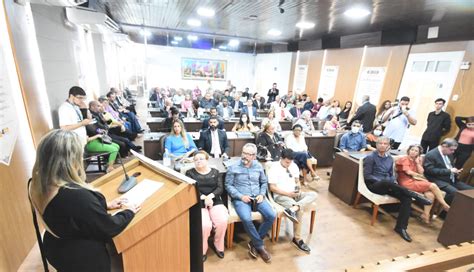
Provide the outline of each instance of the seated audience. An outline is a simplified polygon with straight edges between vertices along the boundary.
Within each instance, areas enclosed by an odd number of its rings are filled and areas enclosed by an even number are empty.
[[[425,153],[432,149],[436,148],[439,144],[441,137],[449,133],[451,126],[451,119],[450,114],[442,110],[446,102],[443,98],[439,98],[435,100],[435,111],[429,112],[427,120],[427,127],[422,136],[421,145]]]
[[[366,133],[372,130],[376,112],[376,106],[370,103],[370,98],[367,94],[362,97],[362,104],[357,110],[355,114],[351,119],[352,120],[348,123],[351,127],[353,122],[358,121],[359,121],[362,126],[362,130],[365,134]]]
[[[234,126],[232,129],[232,131],[237,132],[252,132],[257,130],[253,125],[248,116],[246,113],[241,113],[240,119],[239,120]]]
[[[257,110],[266,108],[265,107],[265,98],[260,96],[260,94],[256,93],[253,96],[253,105]]]
[[[173,103],[175,107],[179,108],[181,107],[181,103],[185,100],[184,90],[180,88],[181,89],[178,89],[172,98]]]
[[[285,144],[287,148],[293,149],[294,160],[299,169],[301,169],[304,171],[310,171],[312,180],[320,180],[316,172],[317,160],[308,152],[308,148],[305,139],[303,131],[302,126],[298,124],[293,126],[293,133],[289,134],[285,139]]]
[[[393,140],[392,149],[398,149],[403,139],[405,134],[408,129],[409,125],[416,125],[417,121],[412,111],[408,107],[410,100],[408,97],[404,96],[400,100],[399,104],[391,108],[384,117],[384,122],[388,120],[388,123],[384,131],[384,135],[388,137]]]
[[[289,111],[293,118],[300,118],[303,112],[303,103],[301,102],[297,102],[295,107],[291,108]]]
[[[181,120],[181,116],[179,110],[175,107],[173,106],[170,110],[171,113],[169,117],[165,118],[162,123],[160,131],[161,130],[167,132],[167,131],[171,131],[172,125],[175,120]]]
[[[227,96],[222,99],[222,104],[217,106],[217,114],[225,120],[227,120],[234,117],[235,116],[233,108],[229,105]]]
[[[246,102],[245,106],[243,106],[241,110],[241,114],[243,113],[247,114],[250,120],[252,121],[256,119],[257,115],[257,108],[253,106],[253,101],[250,99],[249,98]]]
[[[266,160],[276,161],[280,159],[282,149],[284,148],[284,143],[280,137],[276,132],[275,134],[275,128],[272,123],[267,123],[263,128],[262,132],[257,136],[256,143],[259,150],[265,150],[266,154]]]
[[[131,131],[136,133],[140,133],[144,132],[135,114],[132,112],[123,107],[119,106],[115,101],[116,99],[116,95],[115,91],[109,91],[106,95],[109,101],[109,106],[115,111],[119,113],[120,117],[125,117],[130,124],[130,129]]]
[[[407,155],[396,160],[397,181],[400,185],[409,189],[409,190],[424,194],[426,198],[433,202],[435,197],[447,212],[450,207],[445,201],[442,193],[438,186],[434,183],[429,182],[423,175],[424,171],[422,164],[422,160],[421,155],[423,151],[421,145],[410,145],[407,151]],[[430,222],[430,212],[433,205],[424,205],[424,211],[420,217],[420,218],[424,223],[429,224]]]
[[[231,198],[233,205],[243,224],[246,233],[250,236],[251,240],[248,244],[249,254],[256,259],[258,255],[267,263],[271,261],[271,254],[265,249],[263,240],[271,228],[276,218],[276,214],[272,207],[265,198],[268,186],[267,179],[263,168],[256,159],[257,147],[251,143],[246,143],[243,148],[241,159],[238,163],[231,165],[228,169],[225,180],[225,187],[227,192]],[[256,205],[256,211],[262,213],[263,221],[257,230],[252,220],[251,214],[253,205]]]
[[[197,85],[194,90],[193,88],[192,94],[192,98],[193,100],[197,100],[200,101],[202,97],[202,95],[201,91]]]
[[[373,193],[383,195],[387,194],[400,200],[400,207],[396,225],[394,229],[406,242],[411,242],[412,240],[407,231],[408,222],[411,210],[412,197],[422,205],[430,205],[433,203],[421,195],[410,191],[406,188],[397,184],[395,178],[393,170],[393,157],[387,152],[390,147],[390,139],[384,136],[380,136],[377,140],[376,150],[371,153],[364,158],[363,163],[364,180],[369,190]]]
[[[288,90],[288,93],[282,96],[281,99],[283,101],[286,103],[290,103],[292,101],[296,99],[296,96],[294,95],[292,90]]]
[[[311,102],[311,98],[306,94],[303,94],[303,99],[304,103],[303,107],[303,111],[311,111],[311,109],[312,109],[314,105],[312,101]]]
[[[338,115],[340,125],[343,129],[345,127],[349,118],[350,113],[352,108],[352,102],[348,101],[347,101],[344,107],[344,108]]]
[[[438,147],[428,152],[425,156],[423,164],[425,177],[430,181],[436,184],[441,190],[446,192],[446,196],[445,199],[448,204],[451,204],[457,190],[465,190],[474,189],[473,187],[458,180],[457,175],[463,170],[453,167],[453,162],[452,155],[456,150],[458,146],[457,141],[451,138],[445,138]]]
[[[270,187],[270,191],[273,192],[274,201],[285,208],[284,213],[293,223],[293,234],[294,236],[291,242],[299,249],[309,254],[311,250],[309,247],[303,240],[301,236],[301,227],[303,215],[304,213],[316,199],[317,195],[315,192],[301,192],[299,184],[299,169],[293,161],[293,151],[290,149],[284,149],[282,152],[281,159],[276,162],[272,162],[268,172],[268,182]]]
[[[128,110],[132,112],[136,115],[137,113],[135,107],[136,106],[125,98],[123,90],[116,88],[111,88],[111,91],[115,91],[116,95],[116,103],[121,107],[123,107]]]
[[[274,126],[276,131],[278,132],[282,131],[282,129],[278,119],[275,116],[275,111],[271,109],[270,109],[268,113],[268,117],[264,118],[261,123],[262,128],[263,127],[268,123],[272,123]]]
[[[218,115],[217,109],[214,106],[212,109],[211,107],[209,111],[210,117],[205,119],[204,118],[201,129],[204,130],[208,128],[209,126],[209,118],[211,118],[212,117],[216,117],[218,121],[218,129],[222,130],[226,129],[224,127],[224,120],[219,116]]]
[[[340,129],[341,128],[339,123],[337,115],[331,116],[333,115],[329,115],[328,117],[328,121],[326,121],[324,125],[323,130],[328,131],[335,131]]]
[[[114,165],[116,159],[120,148],[119,144],[112,142],[108,142],[102,139],[106,133],[98,129],[97,123],[91,123],[86,126],[87,136],[88,136],[86,148],[87,152],[102,153],[108,153],[108,165],[106,171],[107,173],[114,169],[113,165]],[[128,149],[127,152],[128,154]]]
[[[373,130],[370,132],[366,134],[367,149],[372,151],[375,150],[376,146],[376,142],[378,137],[380,137],[383,133],[383,129],[382,125],[375,125]]]
[[[172,123],[172,129],[170,133],[165,140],[165,149],[172,157],[177,158],[187,157],[195,151],[198,150],[190,134],[186,133],[183,123],[179,120],[174,120]]]
[[[325,101],[324,101],[321,107],[320,107],[316,116],[319,120],[327,120],[327,116],[330,114],[329,111],[331,108],[331,103],[329,99]]]
[[[354,121],[351,127],[351,131],[348,132],[343,135],[340,140],[339,147],[342,151],[346,152],[353,151],[365,151],[367,146],[365,134],[360,131],[361,125],[359,121]]]
[[[223,157],[228,157],[227,154],[230,148],[228,144],[226,132],[217,128],[218,124],[218,120],[216,116],[212,116],[208,119],[209,125],[208,129],[203,130],[200,132],[200,136],[198,144],[198,148],[202,149],[212,156],[217,158],[222,156]]]
[[[329,116],[336,116],[341,112],[340,103],[338,100],[333,100],[328,110],[328,115],[327,119],[330,120]]]
[[[317,101],[318,102],[314,104],[312,110],[311,108],[311,113],[312,117],[316,117],[320,109],[323,105],[323,100],[324,102],[323,98],[319,97]]]
[[[200,100],[200,108],[207,109],[214,108],[217,106],[217,102],[212,98],[212,94],[210,92],[206,92],[205,96]]]
[[[117,123],[122,125],[128,130],[133,133],[137,133],[131,130],[131,126],[130,122],[126,121],[126,119],[121,117],[120,114],[111,107],[108,99],[104,96],[99,96],[98,100],[102,105],[107,115],[103,115],[108,120],[116,121]]]
[[[244,102],[252,98],[251,97],[250,91],[248,87],[247,86],[244,90],[244,92],[242,94],[241,100],[244,100],[241,102]]]
[[[302,127],[304,132],[310,132],[315,130],[315,128],[313,122],[311,118],[311,112],[309,111],[304,111],[301,116],[295,123],[295,125],[298,124]]]
[[[455,159],[455,168],[461,169],[466,161],[468,160],[472,153],[474,149],[474,116],[468,117],[461,117],[457,116],[455,119],[456,124],[459,129],[456,139],[458,142],[458,147],[454,155]]]
[[[241,110],[244,105],[242,101],[240,101],[242,94],[241,92],[236,92],[236,93],[233,100],[230,103],[230,105],[234,111],[235,112],[237,112]]]
[[[191,110],[192,110],[192,102],[191,96],[190,94],[186,94],[184,99],[181,103],[180,108],[181,106],[181,112],[186,113],[187,113]],[[190,115],[188,114],[187,114],[188,116]]]
[[[107,126],[109,133],[129,139],[130,141],[134,141],[137,137],[137,133],[132,132],[126,128],[125,123],[121,120],[116,120],[110,113],[105,111],[104,104],[108,104],[108,100],[105,99],[105,102],[101,103],[96,101],[91,101],[93,107],[90,106],[92,116],[101,124]],[[133,149],[132,146],[129,147]]]
[[[140,207],[119,199],[107,203],[105,197],[96,189],[86,182],[86,176],[83,166],[83,146],[79,136],[71,130],[52,130],[42,138],[37,148],[36,161],[32,173],[32,180],[29,189],[29,194],[39,217],[45,226],[43,241],[43,248],[48,262],[58,271],[111,271],[110,257],[106,245],[108,241],[122,232],[140,209]],[[120,208],[124,209],[112,215],[106,211]]]
[[[149,98],[149,100],[155,109],[156,108],[162,108],[164,104],[164,99],[161,95],[161,92],[159,88],[157,87],[156,87],[152,89],[151,94]]]
[[[222,198],[223,190],[223,182],[218,170],[209,166],[208,162],[209,156],[206,152],[201,150],[196,152],[194,155],[194,162],[195,168],[191,169],[186,172],[186,175],[196,181],[196,186],[199,191],[201,208],[202,226],[203,255],[202,260],[203,262],[207,260],[208,240],[212,230],[214,228],[213,246],[211,247],[219,258],[224,258],[224,243],[228,220],[229,215],[227,209],[224,205]]]
[[[222,98],[226,98],[228,100],[229,106],[230,104],[234,99],[233,96],[230,95],[230,89],[226,89],[224,92],[224,97]]]
[[[284,120],[291,120],[293,117],[289,111],[288,107],[287,109],[287,104],[284,100],[280,100],[279,106],[278,107],[274,107],[275,114],[275,118],[279,121]]]

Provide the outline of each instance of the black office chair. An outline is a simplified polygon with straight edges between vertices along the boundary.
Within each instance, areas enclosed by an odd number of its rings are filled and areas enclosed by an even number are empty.
[[[157,154],[158,158],[158,160],[162,160],[163,158],[163,157],[165,150],[165,142],[166,138],[170,135],[168,134],[163,135],[159,140],[159,143],[161,152],[160,152]]]
[[[86,173],[105,173],[107,168],[107,164],[108,158],[110,154],[107,152],[94,152],[84,151],[83,159],[84,167]],[[88,170],[89,165],[97,165],[97,170]]]

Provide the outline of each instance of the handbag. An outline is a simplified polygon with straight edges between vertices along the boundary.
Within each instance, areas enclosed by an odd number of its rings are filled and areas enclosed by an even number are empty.
[[[100,138],[103,144],[112,144],[112,138],[109,136],[105,134],[103,134],[101,138]]]
[[[257,153],[256,157],[258,161],[267,161],[267,159],[270,153],[266,147],[262,145],[259,145],[257,148]]]

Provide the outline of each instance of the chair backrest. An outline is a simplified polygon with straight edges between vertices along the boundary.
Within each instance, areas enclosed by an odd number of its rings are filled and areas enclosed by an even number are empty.
[[[336,133],[334,140],[334,148],[339,148],[339,144],[341,139],[344,134],[345,133]]]
[[[164,135],[160,138],[159,142],[161,153],[158,154],[158,160],[163,159],[163,155],[165,151],[165,143],[166,139],[169,135],[170,134],[166,134]]]
[[[358,192],[372,202],[377,205],[388,204],[393,203],[397,203],[400,201],[399,200],[395,198],[388,195],[381,195],[373,193],[367,188],[364,177],[364,170],[363,166],[364,162],[364,158],[360,158],[359,161],[358,185]]]
[[[366,185],[363,170],[363,164],[364,158],[360,158],[359,161],[358,181],[358,192],[365,196],[373,193],[371,192],[370,192]]]

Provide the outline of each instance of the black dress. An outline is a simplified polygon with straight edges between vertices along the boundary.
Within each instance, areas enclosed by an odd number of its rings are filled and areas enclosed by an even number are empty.
[[[104,197],[101,193],[85,189],[77,185],[73,184],[68,188],[62,187],[46,207],[43,216],[44,220],[51,231],[61,238],[56,238],[46,230],[43,240],[47,259],[58,271],[110,271],[111,269],[109,256],[106,247],[106,243],[111,242],[111,238],[120,233],[134,217],[134,213],[130,210],[122,211],[113,216],[108,214],[106,201]]]
[[[186,171],[186,176],[190,177],[196,181],[196,185],[201,195],[207,195],[213,193],[215,196],[213,200],[214,206],[216,205],[223,204],[223,200],[222,200],[221,196],[223,192],[223,182],[218,170],[214,168],[211,168],[211,171],[207,174],[204,175],[197,172],[195,168]],[[201,200],[201,208],[205,208],[204,201],[205,200]]]

